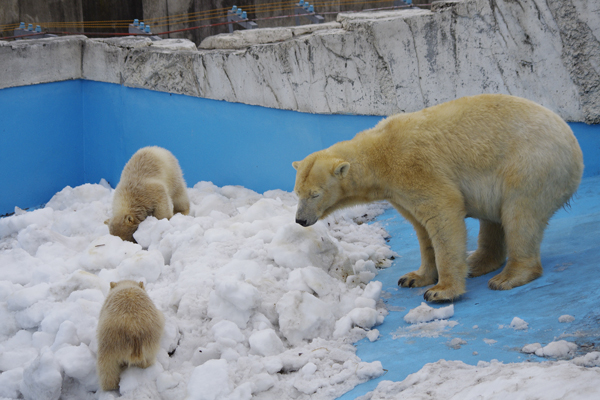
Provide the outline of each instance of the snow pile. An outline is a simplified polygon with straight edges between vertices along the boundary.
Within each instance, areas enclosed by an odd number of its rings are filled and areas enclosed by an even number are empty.
[[[535,354],[540,357],[563,358],[573,356],[578,346],[574,343],[563,340],[560,340],[549,343],[547,346],[535,350]]]
[[[461,338],[453,338],[449,343],[448,341],[448,346],[454,349],[460,349],[462,346],[463,345],[467,344],[468,342]]]
[[[528,323],[522,319],[518,317],[514,317],[512,321],[511,320],[510,328],[514,329],[515,330],[524,330],[528,329]]]
[[[578,346],[574,343],[563,340],[559,340],[550,343],[544,347],[539,343],[529,344],[523,347],[521,351],[529,354],[533,353],[539,357],[560,358],[565,358],[572,357],[577,349]]]
[[[421,305],[409,311],[409,313],[403,318],[406,322],[411,324],[427,322],[431,321],[436,320],[448,319],[454,315],[454,305],[452,304],[448,306],[439,308],[433,308],[426,304],[427,303],[422,302]]]
[[[385,243],[386,231],[377,224],[361,223],[382,211],[382,204],[352,208],[305,229],[294,223],[297,198],[291,193],[273,190],[262,195],[241,187],[217,187],[209,182],[200,182],[188,191],[192,203],[189,217],[178,214],[170,220],[146,219],[135,234],[137,245],[110,235],[104,221],[110,217],[112,190],[103,185],[84,185],[74,188],[68,187],[55,195],[45,208],[0,219],[0,397],[33,399],[82,398],[112,398],[112,394],[99,392],[96,371],[96,330],[99,312],[112,281],[127,279],[143,281],[152,300],[165,315],[166,326],[156,364],[148,369],[129,368],[121,376],[120,392],[124,399],[156,398],[169,399],[273,399],[290,398],[333,399],[359,384],[384,373],[380,362],[362,363],[351,343],[365,337],[375,341],[380,334],[373,327],[382,323],[387,311],[380,300],[381,282],[371,282],[379,267],[389,267],[393,253]]]
[[[449,361],[441,360],[435,363],[426,364],[420,371],[410,375],[402,382],[381,381],[375,390],[356,400],[413,399],[434,399],[438,400],[455,399],[472,399],[503,400],[508,398],[553,400],[566,399],[589,399],[597,397],[600,368],[584,368],[567,361],[538,363],[517,363],[505,364],[495,361],[489,362],[479,362],[477,366],[468,365],[460,361]]]
[[[558,321],[561,323],[569,323],[574,321],[575,319],[576,318],[570,315],[563,315],[559,317]]]
[[[574,364],[581,366],[588,367],[600,367],[600,352],[595,351],[586,354],[583,356],[577,357],[571,360]]]
[[[421,305],[411,310],[404,316],[404,321],[412,325],[405,327],[399,327],[392,335],[393,339],[408,337],[437,337],[447,331],[458,325],[458,321],[450,321],[446,320],[454,315],[454,304],[448,306],[439,308],[433,308],[422,301]]]

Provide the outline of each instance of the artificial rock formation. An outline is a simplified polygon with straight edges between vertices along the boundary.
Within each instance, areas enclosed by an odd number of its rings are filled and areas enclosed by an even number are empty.
[[[544,105],[570,121],[600,122],[600,10],[594,5],[596,0],[524,0],[520,1],[464,0],[436,2],[430,10],[413,9],[389,12],[339,14],[336,22],[292,28],[276,28],[242,31],[206,38],[197,50],[190,41],[181,39],[153,42],[146,38],[106,39],[89,39],[81,37],[0,42],[0,72],[9,78],[0,80],[0,88],[58,80],[81,78],[188,95],[304,112],[382,115],[414,111],[462,96],[484,93],[506,93],[524,97]],[[28,60],[41,58],[40,51],[47,57],[63,57],[46,63],[53,68],[60,64],[54,78],[44,69]],[[15,68],[21,68],[19,76],[11,71]]]

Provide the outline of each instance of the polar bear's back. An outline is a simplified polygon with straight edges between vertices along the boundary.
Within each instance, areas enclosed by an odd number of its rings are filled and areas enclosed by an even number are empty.
[[[566,170],[580,177],[583,170],[583,159],[580,147],[569,126],[557,115],[543,106],[522,98],[507,95],[489,94],[461,98],[413,113],[396,115],[383,120],[375,127],[356,136],[358,140],[381,141],[382,145],[390,150],[396,158],[406,154],[419,157],[431,165],[443,165],[462,175],[474,169],[479,174],[487,170],[496,173],[503,168],[507,173],[512,166],[528,174],[553,170]],[[441,158],[445,162],[435,162]]]
[[[123,169],[119,186],[131,188],[149,181],[162,182],[166,187],[170,196],[174,196],[176,191],[185,186],[185,182],[182,176],[182,172],[178,162],[171,152],[163,148],[155,146],[141,148],[134,154]]]
[[[382,164],[401,166],[399,170],[419,168],[458,186],[465,198],[470,215],[495,220],[499,218],[503,201],[509,197],[522,196],[526,193],[548,199],[548,209],[554,210],[568,200],[579,185],[583,171],[583,156],[578,143],[571,129],[558,115],[544,107],[528,100],[508,95],[490,94],[462,98],[412,113],[395,115],[383,120],[372,129],[359,133],[355,139],[339,147],[364,148],[366,143],[377,143],[376,148],[386,150],[377,154]]]
[[[164,179],[173,175],[182,174],[177,160],[170,151],[160,147],[154,146],[150,147],[145,147],[139,150],[133,155],[124,168],[121,177],[121,181],[127,181],[132,179],[147,178],[151,178]]]

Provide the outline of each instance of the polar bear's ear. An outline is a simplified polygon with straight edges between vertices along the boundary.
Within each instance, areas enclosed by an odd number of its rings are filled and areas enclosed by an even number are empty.
[[[298,170],[300,163],[300,161],[294,161],[292,164],[293,168],[297,170]]]
[[[104,222],[105,225],[108,225],[110,221],[110,219],[106,219]]]
[[[341,179],[341,178],[345,178],[349,170],[350,166],[351,165],[347,162],[344,161],[339,163],[336,167],[334,171],[334,175]]]
[[[110,282],[110,287],[111,289],[115,287],[117,284],[116,282]]]
[[[139,287],[143,289],[144,289],[144,284],[141,280],[139,283]]]
[[[125,222],[129,224],[133,225],[135,221],[134,220],[133,216],[131,215],[126,215],[125,218]]]

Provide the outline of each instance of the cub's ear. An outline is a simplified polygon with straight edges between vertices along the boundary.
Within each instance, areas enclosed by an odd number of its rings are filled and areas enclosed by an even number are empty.
[[[110,282],[110,287],[111,289],[115,287],[117,284],[116,282]]]
[[[294,161],[292,164],[293,168],[297,170],[298,170],[298,169],[300,165],[300,161]]]
[[[347,162],[343,161],[336,166],[334,171],[334,175],[341,179],[346,177],[348,173],[350,166],[351,165]]]
[[[136,222],[135,221],[132,215],[126,215],[125,218],[125,222],[131,225],[132,225]]]
[[[144,284],[141,280],[139,283],[139,287],[143,289],[144,289]]]
[[[110,219],[108,219],[104,221],[104,224],[107,225],[109,224]]]

